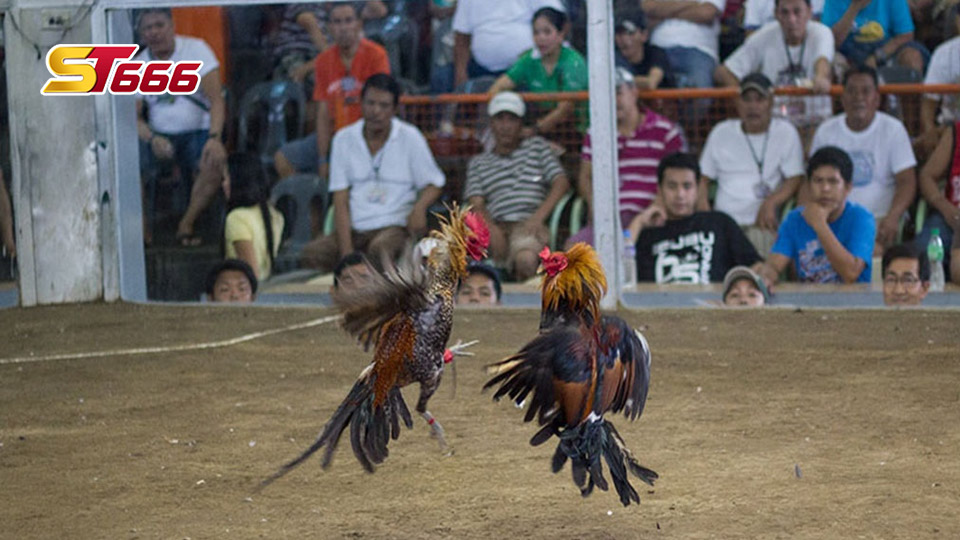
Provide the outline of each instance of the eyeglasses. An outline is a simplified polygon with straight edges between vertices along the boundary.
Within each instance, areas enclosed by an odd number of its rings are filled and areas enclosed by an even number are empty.
[[[889,275],[884,278],[883,282],[885,287],[895,287],[898,283],[902,285],[906,288],[911,288],[916,286],[920,283],[920,279],[918,277],[911,274],[906,274],[902,276]]]

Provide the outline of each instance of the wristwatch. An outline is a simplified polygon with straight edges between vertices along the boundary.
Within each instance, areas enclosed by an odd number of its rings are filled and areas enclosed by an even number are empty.
[[[208,135],[208,139],[215,139],[220,140],[220,132],[209,132]]]

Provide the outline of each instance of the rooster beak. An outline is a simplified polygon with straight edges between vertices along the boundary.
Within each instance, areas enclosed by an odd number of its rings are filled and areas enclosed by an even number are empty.
[[[539,264],[536,271],[536,275],[541,275],[545,274],[545,271],[542,263],[540,264]]]

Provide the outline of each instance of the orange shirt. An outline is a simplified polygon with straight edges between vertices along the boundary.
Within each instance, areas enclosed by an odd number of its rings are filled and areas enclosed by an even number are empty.
[[[360,96],[363,85],[370,76],[379,73],[391,73],[387,54],[384,48],[370,40],[363,38],[359,44],[348,73],[342,62],[338,44],[330,47],[318,56],[315,61],[316,80],[313,98],[316,101],[326,101],[330,115],[334,122],[335,131],[360,119],[362,115],[360,104]]]
[[[226,85],[229,80],[228,28],[225,22],[225,15],[222,7],[211,6],[172,9],[172,17],[177,34],[201,38],[211,47],[220,63],[219,71],[222,85]]]

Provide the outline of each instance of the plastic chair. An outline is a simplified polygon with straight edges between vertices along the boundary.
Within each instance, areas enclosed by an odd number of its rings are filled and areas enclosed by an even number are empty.
[[[331,205],[327,210],[325,216],[322,234],[326,236],[333,234],[335,225],[334,220],[334,209]]]
[[[252,144],[265,166],[272,166],[274,152],[289,140],[302,137],[305,125],[306,99],[300,84],[282,80],[259,83],[250,88],[244,95],[240,102],[238,124],[238,147],[242,150],[249,149]],[[258,116],[264,117],[262,111],[265,107],[265,129],[261,127],[261,134],[255,138],[251,132],[252,119]],[[289,103],[294,103],[296,122],[292,134],[287,122],[286,108]]]
[[[917,204],[915,220],[915,237],[919,237],[922,231],[926,216],[928,212],[928,205],[925,199],[921,197]]]
[[[566,206],[574,197],[574,192],[568,192],[560,199],[552,211],[549,223],[550,247],[554,250],[558,249],[563,246],[558,245],[559,227],[562,216]]]
[[[572,203],[569,221],[570,236],[577,234],[583,226],[585,222],[585,214],[586,210],[584,198],[577,196]]]

